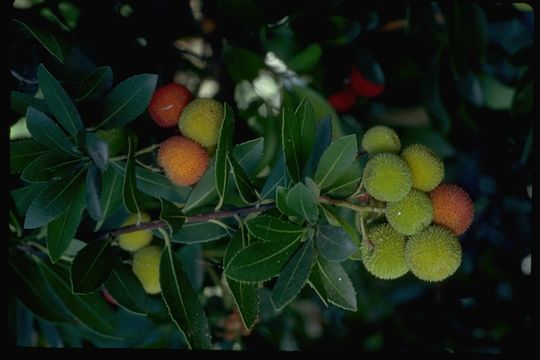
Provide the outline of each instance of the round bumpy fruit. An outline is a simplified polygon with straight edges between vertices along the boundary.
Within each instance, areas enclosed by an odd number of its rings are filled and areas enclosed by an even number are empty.
[[[158,153],[158,162],[165,170],[166,174],[171,181],[177,185],[186,186],[192,185],[199,181],[199,180],[205,172],[208,166],[208,154],[199,144],[187,138],[180,136],[174,136],[161,143]]]
[[[461,246],[458,240],[449,229],[436,225],[432,225],[419,233],[410,237],[406,244],[405,253],[406,262],[413,274],[421,280],[433,282],[441,281],[452,275],[458,268],[461,262],[462,254]]]
[[[367,152],[371,154],[375,153],[384,152],[398,153],[401,149],[401,143],[399,138],[396,132],[392,129],[386,126],[375,126],[368,130],[365,134],[362,140],[362,146]]]
[[[180,118],[179,127],[182,134],[187,137],[199,143],[204,147],[211,147],[217,144],[220,129],[224,114],[223,105],[212,99],[206,99],[202,98],[194,100],[186,106]]]
[[[382,279],[395,279],[405,274],[408,270],[405,260],[405,236],[397,232],[388,224],[381,224],[374,227],[369,230],[367,235],[370,242],[373,246],[367,245],[362,245],[362,256],[363,262],[367,270],[375,276]]]
[[[413,189],[403,198],[403,199],[397,202],[388,203],[385,212],[387,220],[394,229],[400,233],[406,235],[412,235],[417,233],[425,228],[431,223],[433,215],[433,210],[430,198],[426,193]]]
[[[357,96],[354,92],[350,87],[347,87],[342,90],[328,97],[328,100],[333,107],[339,112],[345,112],[350,110],[356,101]]]
[[[147,246],[136,252],[133,258],[132,270],[143,286],[144,290],[149,294],[157,294],[161,292],[160,279],[160,267],[161,249],[156,246]]]
[[[148,109],[150,115],[155,122],[160,126],[166,128],[176,126],[185,107],[191,101],[193,96],[187,88],[179,84],[171,83],[158,88],[155,92],[149,104]]]
[[[152,240],[152,234],[150,231],[142,230],[129,233],[118,235],[117,239],[120,247],[125,250],[130,251],[136,251],[148,245]],[[126,226],[133,225],[137,223],[138,218],[137,214],[131,214],[124,222],[121,226]],[[141,213],[141,222],[146,222],[150,221],[150,216],[145,213]]]
[[[444,165],[440,158],[427,147],[420,144],[413,144],[404,149],[401,155],[405,160],[411,171],[413,180],[413,188],[426,192],[433,190],[444,179]]]
[[[394,202],[402,199],[410,192],[412,185],[412,179],[411,172],[403,159],[397,155],[386,153],[376,155],[371,159],[367,163],[363,173],[364,186],[370,195],[376,199],[382,201],[389,201]]]
[[[433,222],[437,224],[442,225],[450,229],[454,234],[458,236],[462,234],[468,229],[472,222],[474,215],[474,206],[468,194],[459,186],[452,184],[442,184],[429,193],[430,195],[434,213]]]

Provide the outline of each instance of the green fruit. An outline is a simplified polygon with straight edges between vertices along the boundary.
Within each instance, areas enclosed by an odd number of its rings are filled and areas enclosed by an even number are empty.
[[[431,223],[433,216],[433,210],[430,198],[426,193],[413,189],[399,202],[393,202],[387,203],[385,214],[388,221],[395,230],[405,235],[412,235],[417,233],[425,228]]]
[[[388,223],[375,226],[369,230],[367,234],[369,241],[373,246],[369,245],[363,245],[361,250],[363,262],[367,270],[375,276],[381,279],[395,279],[407,273],[408,269],[405,260],[405,236],[396,232]]]
[[[367,162],[366,166],[363,173],[363,177],[364,185],[369,194],[376,199],[382,201],[390,201],[394,202],[402,199],[410,192],[412,185],[412,178],[410,170],[403,159],[396,154],[382,153],[375,156]]]
[[[156,246],[148,246],[141,249],[134,254],[133,261],[132,270],[143,286],[144,290],[149,294],[157,294],[161,291],[159,271],[160,267],[161,249]]]
[[[413,188],[426,192],[433,190],[436,186],[440,184],[444,177],[444,165],[441,159],[430,149],[423,145],[416,144],[406,147],[401,154],[411,171],[413,182]]]
[[[410,237],[407,243],[405,251],[405,256],[407,264],[415,276],[422,280],[431,282],[442,281],[454,273],[458,268],[461,262],[462,254],[461,246],[458,240],[449,229],[436,225],[432,225],[419,233]]]
[[[117,239],[120,247],[125,250],[130,251],[136,251],[143,247],[147,246],[151,242],[153,237],[151,232],[146,230],[142,230],[140,231],[136,231],[119,235]],[[138,220],[137,214],[131,214],[121,226],[127,226],[136,224]],[[150,216],[145,213],[141,213],[141,222],[146,222],[150,221]]]
[[[199,98],[191,101],[184,109],[180,117],[179,128],[183,135],[197,142],[204,147],[209,148],[217,144],[222,121],[223,121],[224,111],[222,104],[212,99]]]
[[[108,144],[108,154],[110,158],[122,152],[127,152],[127,138],[125,128],[116,128],[105,130],[98,130],[95,134]]]
[[[401,143],[399,138],[396,132],[392,129],[386,126],[381,125],[370,128],[364,135],[362,142],[362,146],[367,152],[371,154],[375,153],[384,152],[398,153],[401,149]]]

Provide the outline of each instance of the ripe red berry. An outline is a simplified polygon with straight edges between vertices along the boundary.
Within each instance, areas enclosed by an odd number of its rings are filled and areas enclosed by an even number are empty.
[[[433,207],[433,223],[442,225],[450,229],[454,234],[458,236],[462,234],[468,229],[472,222],[474,215],[474,206],[468,194],[460,187],[454,184],[442,184],[429,193]]]
[[[353,66],[351,70],[350,77],[351,82],[350,86],[356,95],[368,98],[372,98],[377,96],[381,94],[385,88],[384,84],[378,84],[366,78],[357,68]]]
[[[345,112],[350,110],[356,101],[356,95],[352,89],[348,86],[343,89],[343,90],[328,97],[328,100],[333,107],[339,112]]]
[[[155,92],[149,104],[148,111],[153,120],[160,126],[166,128],[175,126],[179,123],[180,116],[184,108],[191,100],[193,96],[187,88],[179,84],[171,83],[158,88]]]

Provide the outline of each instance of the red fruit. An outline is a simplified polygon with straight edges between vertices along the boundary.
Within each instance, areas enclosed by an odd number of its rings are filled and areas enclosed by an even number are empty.
[[[351,70],[350,78],[351,82],[350,86],[356,95],[364,97],[369,98],[375,97],[382,93],[384,89],[384,84],[378,84],[371,81],[366,78],[357,68],[353,66]]]
[[[149,104],[148,111],[153,120],[160,126],[166,128],[175,126],[179,123],[180,116],[184,108],[191,100],[193,96],[187,88],[179,84],[171,83],[158,88],[155,92]]]
[[[350,110],[356,101],[356,95],[348,85],[343,90],[328,97],[328,100],[333,107],[339,112],[345,112]]]
[[[433,222],[448,228],[457,236],[463,234],[471,224],[474,216],[474,206],[468,194],[460,187],[454,184],[442,184],[429,193],[433,207]]]

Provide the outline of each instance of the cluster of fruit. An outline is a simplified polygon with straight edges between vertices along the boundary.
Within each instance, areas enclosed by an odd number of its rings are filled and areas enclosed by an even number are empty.
[[[381,94],[385,88],[383,84],[379,84],[370,80],[365,76],[353,65],[349,77],[349,82],[343,89],[336,93],[329,96],[328,100],[335,109],[340,112],[345,112],[350,110],[356,101],[358,97],[372,98]]]
[[[197,183],[208,168],[209,157],[215,150],[223,118],[223,108],[222,104],[212,99],[200,98],[194,100],[190,90],[179,84],[167,84],[157,89],[150,102],[148,109],[150,115],[158,126],[168,128],[178,126],[182,136],[176,135],[169,138],[162,143],[158,152],[158,162],[164,169],[167,176],[173,183],[183,186],[189,186]]]
[[[385,126],[376,126],[367,131],[363,138],[362,145],[370,157],[364,169],[363,183],[369,195],[375,199],[386,203],[385,214],[387,222],[373,226],[367,232],[367,238],[362,248],[362,258],[367,270],[377,277],[384,279],[395,279],[410,271],[421,280],[430,281],[441,281],[454,273],[461,263],[462,249],[457,237],[465,232],[472,222],[474,210],[470,197],[462,188],[453,184],[441,184],[444,177],[444,165],[440,158],[427,147],[419,144],[411,145],[402,150],[400,139],[394,130]]]

